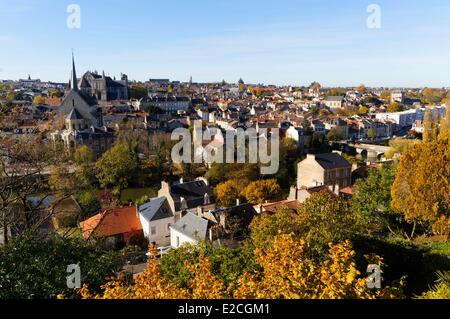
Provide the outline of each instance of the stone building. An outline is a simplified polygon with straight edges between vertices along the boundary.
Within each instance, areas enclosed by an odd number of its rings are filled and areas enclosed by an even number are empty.
[[[128,87],[128,78],[126,74],[121,74],[121,79],[117,81],[108,76],[105,76],[104,71],[101,76],[95,72],[88,71],[84,74],[79,83],[79,89],[84,93],[89,96],[95,97],[98,101],[102,102],[106,102],[116,100],[129,100]]]
[[[97,158],[112,146],[114,139],[114,131],[104,126],[102,108],[99,106],[95,97],[91,96],[78,88],[74,58],[72,58],[72,70],[70,82],[70,88],[57,111],[56,121],[64,121],[65,129],[56,131],[51,134],[53,141],[62,140],[69,151],[71,151],[82,145],[86,145],[90,147]]]
[[[329,186],[333,186],[338,185],[341,189],[351,185],[351,174],[352,166],[347,160],[337,153],[327,153],[325,154],[316,154],[318,155],[308,154],[306,159],[302,161],[298,164],[297,187],[299,190],[303,187],[314,187],[326,185]]]

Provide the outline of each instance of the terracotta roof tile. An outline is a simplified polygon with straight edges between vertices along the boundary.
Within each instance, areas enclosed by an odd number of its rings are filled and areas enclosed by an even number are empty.
[[[80,226],[83,232],[84,237],[88,238],[92,236],[99,237],[107,237],[142,230],[142,226],[136,212],[136,206],[128,206],[130,207],[121,208],[107,211],[96,215],[80,223]]]

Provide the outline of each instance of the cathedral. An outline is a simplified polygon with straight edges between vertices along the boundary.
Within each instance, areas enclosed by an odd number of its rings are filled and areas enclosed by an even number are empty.
[[[65,129],[56,131],[52,133],[52,137],[53,141],[62,140],[69,151],[72,151],[82,145],[86,145],[90,147],[97,158],[110,148],[114,140],[114,131],[104,126],[103,119],[102,109],[98,104],[96,97],[85,91],[79,88],[76,73],[74,58],[72,56],[72,69],[70,81],[70,87],[65,96],[60,107],[58,108],[56,119],[64,121]]]
[[[115,100],[128,100],[128,78],[126,74],[121,74],[121,80],[119,81],[113,80],[110,76],[105,76],[104,71],[101,76],[95,72],[88,71],[84,74],[79,83],[79,89],[87,95],[95,97],[98,101],[103,102],[107,102]]]

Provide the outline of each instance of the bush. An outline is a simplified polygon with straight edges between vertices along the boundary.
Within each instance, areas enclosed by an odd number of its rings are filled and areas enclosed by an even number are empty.
[[[408,241],[400,239],[378,239],[371,237],[365,237],[359,236],[353,240],[354,247],[358,256],[358,265],[360,270],[365,272],[367,265],[364,255],[373,253],[383,257],[384,263],[383,275],[386,283],[398,280],[403,276],[407,276],[406,280],[405,293],[408,297],[421,294],[429,289],[434,283],[436,279],[436,273],[440,271],[450,271],[450,257],[445,255],[432,252],[428,247],[419,247]]]

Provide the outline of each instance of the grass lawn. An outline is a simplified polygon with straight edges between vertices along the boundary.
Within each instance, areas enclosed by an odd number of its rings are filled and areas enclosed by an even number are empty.
[[[432,252],[438,253],[450,257],[450,241],[440,241],[442,242],[437,242],[430,244],[430,248]]]
[[[131,188],[123,190],[121,193],[120,199],[121,203],[125,205],[129,203],[130,200],[134,202],[135,202],[144,196],[148,196],[149,198],[156,197],[158,192],[158,188],[156,187],[149,187],[145,188]]]

